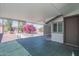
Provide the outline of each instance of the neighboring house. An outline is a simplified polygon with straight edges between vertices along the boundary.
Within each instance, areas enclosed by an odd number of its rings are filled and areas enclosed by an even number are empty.
[[[61,15],[57,16],[56,17],[52,19],[47,22],[46,23],[44,26],[44,35],[48,35],[46,36],[51,35],[51,41],[54,41],[64,44],[76,47],[79,47],[79,15],[75,15],[71,16],[72,15],[64,17]]]

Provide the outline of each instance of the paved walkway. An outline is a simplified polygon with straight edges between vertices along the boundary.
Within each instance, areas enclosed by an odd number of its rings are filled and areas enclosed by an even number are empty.
[[[40,33],[36,34],[32,34],[20,33],[14,33],[12,34],[8,33],[4,33],[2,38],[1,43],[10,41],[22,38],[26,38],[38,36],[44,35]]]

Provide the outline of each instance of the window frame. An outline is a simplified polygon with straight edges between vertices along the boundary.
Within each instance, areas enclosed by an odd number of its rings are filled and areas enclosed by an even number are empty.
[[[63,33],[64,31],[64,22],[62,21],[58,22],[53,23],[53,32],[56,33]],[[62,23],[62,30],[63,31],[59,32],[59,27],[58,23]],[[56,28],[57,26],[56,32],[54,32],[54,24],[57,24]]]

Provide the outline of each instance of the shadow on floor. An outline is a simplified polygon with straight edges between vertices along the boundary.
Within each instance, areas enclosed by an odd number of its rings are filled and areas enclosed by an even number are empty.
[[[15,40],[22,45],[32,56],[71,56],[72,54],[72,50],[62,44],[55,42],[48,40],[50,39],[46,40],[47,38],[44,36],[40,36],[36,37],[27,38],[20,40]]]

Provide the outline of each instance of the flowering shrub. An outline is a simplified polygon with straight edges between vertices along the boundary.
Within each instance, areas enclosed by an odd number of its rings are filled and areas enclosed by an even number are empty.
[[[23,32],[28,33],[35,33],[36,31],[36,29],[33,25],[29,24],[25,24],[23,27]]]

